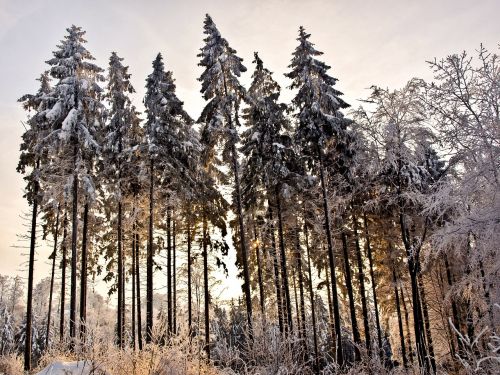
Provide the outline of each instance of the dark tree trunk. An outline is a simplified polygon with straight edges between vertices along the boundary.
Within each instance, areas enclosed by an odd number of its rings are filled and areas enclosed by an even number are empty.
[[[411,338],[411,333],[409,321],[409,315],[405,300],[403,289],[402,285],[400,288],[400,295],[403,308],[404,312],[405,321],[406,333],[406,340],[407,338],[406,345],[407,351],[409,355],[410,362],[413,364],[414,360],[412,343]]]
[[[281,286],[279,271],[279,265],[278,261],[276,244],[274,223],[272,211],[269,199],[268,201],[268,218],[270,226],[269,229],[269,234],[271,242],[271,255],[273,259],[274,280],[275,284],[277,305],[277,309],[278,317],[280,332],[284,334],[283,309],[283,301],[281,291]]]
[[[152,340],[153,316],[153,229],[154,199],[153,195],[154,181],[154,163],[152,159],[150,162],[150,180],[149,203],[149,221],[148,236],[147,259],[147,273],[146,296],[146,343],[150,343]]]
[[[331,283],[332,298],[332,308],[334,315],[334,323],[336,346],[336,359],[337,363],[341,368],[344,364],[343,350],[342,345],[341,332],[340,313],[336,280],[335,259],[335,255],[333,249],[333,244],[330,223],[330,214],[327,193],[327,189],[324,176],[323,153],[319,145],[318,146],[318,155],[320,163],[320,176],[323,200],[323,206],[325,221],[325,228],[327,240]]]
[[[171,207],[169,206],[167,209],[167,217],[166,221],[167,229],[167,339],[169,340],[171,336],[172,332],[172,243],[171,228],[172,224]],[[170,197],[167,197],[168,204],[170,204]]]
[[[248,257],[246,245],[243,211],[241,199],[241,195],[238,162],[238,158],[235,144],[233,144],[231,152],[232,164],[235,182],[235,188],[237,208],[237,213],[239,224],[241,257],[243,262],[244,285],[243,286],[245,297],[248,329],[248,333],[250,341],[253,341],[252,314],[252,309],[250,285],[250,280],[248,262]]]
[[[191,337],[193,333],[192,328],[192,280],[192,270],[191,265],[192,267],[191,242],[191,218],[190,213],[188,213],[187,230],[187,273],[188,281],[187,279],[188,293],[188,323],[189,337]]]
[[[471,340],[475,336],[474,331],[474,312],[472,311],[472,307],[470,301],[471,300],[470,296],[465,296],[465,306],[466,312],[465,323],[467,327],[467,335]],[[467,259],[469,259],[471,248],[472,250],[471,239],[472,233],[469,233],[467,237]],[[465,264],[465,273],[467,277],[470,275],[470,264]]]
[[[118,275],[117,286],[118,301],[117,308],[117,326],[118,346],[123,349],[124,341],[124,329],[123,312],[124,308],[123,291],[123,283],[124,279],[123,264],[122,231],[122,203],[120,200],[118,203],[118,215],[117,238],[118,245],[117,260],[117,271]]]
[[[461,327],[460,322],[459,314],[457,306],[455,299],[453,295],[450,296],[452,311],[452,320],[453,324],[458,331]],[[447,281],[449,288],[452,289],[454,281],[446,254],[444,256],[444,262],[446,271]],[[463,350],[463,346],[460,337],[456,334],[456,338],[459,351]]]
[[[205,349],[207,357],[207,361],[210,361],[210,337],[209,314],[210,295],[209,292],[208,267],[208,235],[207,220],[204,216],[203,221],[203,256],[204,278],[204,306],[205,328]]]
[[[177,324],[176,313],[177,309],[176,298],[177,293],[176,290],[176,223],[174,219],[172,227],[172,306],[172,317],[173,333],[176,334],[177,332]]]
[[[125,255],[123,241],[123,204],[121,198],[122,190],[121,186],[122,178],[122,173],[121,160],[118,159],[117,167],[118,171],[118,192],[120,195],[118,201],[118,212],[117,235],[118,254],[117,255],[118,291],[117,321],[118,339],[118,344],[120,349],[124,349],[125,339],[125,260]],[[118,154],[121,155],[123,150],[121,130],[119,126],[118,131]]]
[[[398,154],[397,165],[397,194],[399,210],[399,223],[402,241],[405,249],[411,285],[412,303],[416,349],[420,368],[424,374],[430,373],[430,364],[428,360],[427,348],[425,344],[424,329],[423,321],[421,311],[421,304],[419,294],[417,277],[419,272],[419,256],[421,247],[425,236],[427,223],[425,223],[425,229],[422,237],[419,242],[415,238],[411,238],[410,231],[406,222],[404,209],[405,205],[402,193],[402,182],[401,173],[403,165],[402,159]],[[400,130],[398,127],[398,141],[401,142],[400,135]]]
[[[62,261],[61,268],[62,266],[61,285],[61,295],[60,318],[60,324],[59,328],[60,340],[62,343],[64,340],[65,316],[65,306],[66,284],[66,278],[67,256],[67,247],[66,243],[67,237],[67,226],[68,222],[67,217],[67,212],[65,211],[64,219],[63,224],[63,231],[62,254]]]
[[[444,304],[439,308],[440,316],[441,320],[444,325],[447,339],[450,351],[451,357],[456,359],[456,351],[454,339],[454,335],[451,328],[446,319],[448,313],[446,308]],[[438,264],[436,277],[437,277],[438,288],[440,293],[439,297],[439,301],[446,301],[446,297],[447,287],[445,284],[444,276],[446,271],[442,264]],[[442,255],[445,256],[445,254]]]
[[[280,251],[281,269],[282,284],[284,293],[284,301],[285,307],[284,311],[285,315],[285,331],[293,331],[292,312],[290,294],[288,278],[288,272],[287,268],[285,246],[283,228],[282,212],[280,194],[278,186],[276,189],[276,196],[278,216],[278,230]]]
[[[419,364],[426,374],[430,372],[430,366],[428,359],[427,351],[425,346],[425,342],[423,322],[421,311],[421,306],[418,288],[417,276],[417,272],[412,260],[410,260],[409,265],[411,286],[412,298],[412,306],[414,322],[414,329],[417,353]]]
[[[408,361],[406,353],[405,337],[404,335],[402,318],[400,306],[400,302],[397,284],[397,280],[395,272],[393,268],[392,274],[393,272],[393,279],[395,299],[396,308],[397,312],[400,341],[401,350],[404,368],[408,368]]]
[[[85,202],[84,210],[82,240],[81,266],[80,275],[80,339],[84,344],[86,336],[86,317],[87,313],[86,309],[87,299],[87,259],[88,261],[87,251],[88,220],[89,204]]]
[[[378,348],[380,352],[382,349],[382,334],[380,324],[376,286],[376,280],[374,274],[373,262],[372,251],[370,242],[370,238],[366,213],[363,214],[365,232],[366,246],[369,264],[372,289],[373,298],[374,304],[375,320],[377,332],[377,338]]]
[[[117,261],[118,269],[118,305],[116,310],[117,314],[118,346],[123,349],[124,339],[123,334],[125,323],[124,319],[123,319],[125,307],[124,294],[123,286],[125,281],[123,271],[123,262],[124,264],[122,236],[123,229],[122,222],[123,212],[122,203],[120,200],[118,203],[118,227],[117,231],[118,247]]]
[[[490,295],[490,286],[487,285],[483,262],[481,258],[479,261],[479,266],[484,294],[484,297],[486,302],[489,321],[490,324],[493,328],[494,324],[493,309],[492,311],[493,306]]]
[[[297,292],[296,273],[296,267],[292,267],[292,272],[293,288],[294,296],[295,308],[295,312],[297,323],[298,336],[299,338],[303,338],[302,333],[303,333],[301,329],[300,330],[301,324],[301,319],[299,311],[299,301]]]
[[[71,252],[71,264],[70,299],[70,319],[69,323],[70,339],[70,348],[74,350],[76,331],[76,292],[77,270],[77,251],[78,229],[78,175],[76,171],[75,172],[73,176],[72,207],[72,229]],[[77,160],[77,148],[75,145],[74,152],[74,165],[76,170]]]
[[[55,267],[57,254],[58,236],[59,228],[60,206],[58,205],[56,217],[56,222],[54,232],[54,243],[53,252],[51,255],[52,260],[51,275],[49,297],[49,301],[48,310],[46,331],[45,344],[45,348],[47,351],[49,344],[50,331],[52,308],[53,295],[55,272]]]
[[[304,283],[302,269],[302,256],[300,242],[300,229],[297,216],[296,218],[296,228],[295,232],[296,250],[296,263],[298,278],[299,289],[300,301],[300,305],[301,325],[298,326],[301,332],[301,335],[304,339],[304,349],[307,354],[306,339],[306,317],[305,310],[304,287]]]
[[[125,314],[126,308],[125,287],[125,282],[126,276],[125,278],[126,260],[125,253],[123,253],[123,257],[122,268],[123,272],[122,281],[122,289],[121,287],[122,293],[122,319],[121,317],[122,322],[123,342],[122,346],[126,345],[125,344],[125,334],[126,318]],[[123,244],[122,246],[122,252],[123,250]],[[123,243],[123,238],[122,240],[122,245]]]
[[[418,281],[422,308],[424,321],[425,331],[425,336],[427,340],[427,346],[429,354],[431,366],[434,374],[436,371],[436,364],[434,354],[433,342],[428,309],[422,275],[419,273],[418,277]]]
[[[253,219],[254,238],[255,242],[255,249],[257,262],[258,278],[259,289],[260,301],[261,313],[263,318],[265,318],[265,307],[264,294],[262,269],[262,265],[261,261],[259,241],[258,236],[257,227],[255,223],[255,219]]]
[[[365,283],[365,279],[363,267],[363,263],[360,245],[359,241],[358,226],[358,222],[353,210],[352,220],[353,222],[353,227],[355,238],[355,243],[357,263],[359,284],[359,291],[361,299],[365,339],[365,343],[368,354],[371,358],[371,338],[370,333],[368,311],[366,295]]]
[[[37,180],[34,181],[32,204],[32,215],[31,228],[30,247],[29,260],[27,302],[26,325],[26,333],[24,349],[24,367],[25,371],[31,370],[32,348],[32,310],[33,288],[34,270],[36,239],[36,226],[38,210],[38,202],[39,184]],[[39,168],[40,162],[37,160],[36,167],[37,171]]]
[[[134,220],[132,231],[132,244],[131,248],[132,252],[131,251],[132,257],[132,267],[131,271],[132,287],[131,318],[131,327],[132,343],[132,347],[135,352],[136,348],[136,277],[135,279],[136,272],[136,268],[135,243],[136,239],[135,235],[136,229],[136,224]]]
[[[342,244],[344,261],[344,269],[346,285],[348,294],[350,315],[351,319],[351,324],[353,336],[354,343],[356,344],[355,351],[355,361],[360,361],[360,352],[358,347],[361,343],[360,335],[357,323],[354,297],[352,283],[352,278],[349,260],[347,237],[346,233],[342,230],[341,236],[342,240]]]
[[[425,343],[423,319],[421,312],[421,304],[419,294],[417,277],[419,272],[418,265],[418,254],[419,250],[414,248],[411,244],[410,233],[406,224],[402,207],[404,207],[400,201],[400,210],[399,219],[402,239],[406,251],[408,263],[408,269],[411,283],[412,303],[416,349],[420,368],[423,370],[424,374],[428,374],[430,371],[430,365]]]
[[[135,259],[136,257],[135,265],[136,269],[135,270],[136,279],[137,297],[137,323],[138,345],[140,351],[143,347],[142,328],[141,305],[140,281],[139,254],[140,246],[139,235],[138,230],[135,234]],[[137,223],[136,226],[137,229]]]
[[[330,333],[336,349],[337,345],[337,334],[335,330],[335,321],[333,316],[332,299],[332,290],[330,286],[330,275],[328,271],[328,267],[325,267],[325,271],[326,291],[326,296],[328,300],[328,316],[330,320]]]
[[[314,372],[319,375],[319,357],[318,348],[317,327],[316,323],[315,302],[314,294],[313,290],[312,277],[311,262],[308,232],[307,224],[305,222],[304,226],[304,230],[306,245],[307,256],[308,276],[308,285],[311,307],[312,324],[313,334],[314,356]]]

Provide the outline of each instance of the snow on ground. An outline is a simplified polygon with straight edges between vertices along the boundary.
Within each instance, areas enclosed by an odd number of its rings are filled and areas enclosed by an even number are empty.
[[[94,366],[91,361],[85,361],[63,362],[59,361],[51,364],[41,371],[35,375],[79,375],[102,374],[106,374],[103,370],[99,369],[99,366]]]

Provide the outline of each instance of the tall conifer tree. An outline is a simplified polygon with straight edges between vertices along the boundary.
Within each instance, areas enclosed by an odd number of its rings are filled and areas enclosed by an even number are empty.
[[[240,181],[240,169],[237,150],[237,144],[239,140],[237,128],[239,124],[239,107],[241,99],[245,96],[245,91],[239,80],[241,73],[246,71],[246,67],[242,63],[242,59],[236,55],[236,50],[230,47],[228,42],[221,35],[211,17],[207,14],[204,22],[205,44],[198,55],[201,59],[199,65],[206,68],[199,79],[202,83],[202,92],[204,99],[208,101],[199,118],[199,122],[203,123],[203,128],[201,133],[202,141],[206,146],[206,162],[210,163],[215,155],[215,149],[217,145],[222,144],[222,160],[229,165],[234,181],[234,195],[236,199],[235,206],[239,227],[239,237],[240,254],[243,264],[243,271],[244,281],[243,288],[245,299],[249,334],[252,338],[252,308],[247,248]]]
[[[351,122],[339,111],[349,106],[339,97],[343,94],[334,88],[337,80],[328,74],[329,66],[317,59],[322,53],[314,48],[314,44],[309,41],[310,34],[306,33],[304,28],[300,26],[298,39],[299,43],[294,52],[290,66],[291,70],[286,76],[294,81],[290,88],[299,90],[291,103],[297,110],[296,117],[298,121],[295,136],[304,156],[308,159],[308,164],[318,172],[320,176],[325,224],[332,292],[332,300],[335,324],[336,347],[337,363],[342,366],[344,361],[342,347],[340,310],[337,290],[336,269],[331,230],[330,209],[329,205],[324,160],[325,148],[332,142],[340,147],[345,141],[346,128]]]

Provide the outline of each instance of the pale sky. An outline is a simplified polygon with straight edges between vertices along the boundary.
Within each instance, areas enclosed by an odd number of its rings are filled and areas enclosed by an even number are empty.
[[[106,69],[110,53],[115,50],[129,67],[136,90],[135,103],[142,111],[141,101],[144,91],[144,80],[151,70],[151,62],[159,51],[164,55],[166,68],[173,71],[179,95],[193,118],[199,114],[203,104],[197,79],[201,72],[196,55],[203,42],[202,26],[205,12],[212,16],[222,34],[243,59],[249,71],[241,79],[248,86],[252,69],[253,51],[258,51],[266,66],[275,73],[275,77],[283,88],[283,100],[289,100],[291,95],[286,88],[290,83],[284,76],[295,46],[298,27],[303,24],[318,49],[324,52],[323,60],[332,66],[331,74],[339,79],[337,87],[352,106],[359,106],[357,99],[366,97],[372,84],[396,89],[413,77],[433,78],[425,61],[465,50],[472,52],[483,42],[487,48],[496,50],[500,39],[500,0],[379,0],[375,1],[349,0],[254,0],[184,1],[76,0],[0,0],[0,274],[17,274],[24,259],[16,245],[16,235],[26,231],[18,215],[30,209],[22,196],[23,179],[15,170],[19,155],[20,137],[23,131],[22,122],[26,117],[16,99],[24,94],[34,92],[39,88],[35,80],[47,67],[45,61],[52,57],[51,53],[66,33],[65,29],[74,23],[86,30],[87,47],[97,60],[97,64]],[[48,267],[38,262],[35,272],[35,280],[48,276]],[[41,248],[39,258],[46,259],[49,251]]]

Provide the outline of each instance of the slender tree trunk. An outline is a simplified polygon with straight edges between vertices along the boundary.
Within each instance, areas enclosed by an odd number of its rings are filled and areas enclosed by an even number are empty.
[[[81,266],[80,275],[80,339],[84,344],[86,336],[86,317],[87,313],[86,309],[87,295],[87,259],[88,261],[87,251],[88,220],[89,204],[85,202],[84,210],[82,240]]]
[[[397,284],[397,280],[395,272],[393,268],[392,272],[393,274],[393,279],[395,299],[397,314],[398,320],[398,324],[401,350],[403,362],[403,365],[406,369],[408,366],[408,362],[406,352],[405,340],[403,328],[402,318],[400,306],[400,302]]]
[[[371,283],[372,287],[373,300],[374,302],[375,320],[377,332],[377,338],[378,348],[381,353],[382,347],[382,334],[380,324],[376,286],[376,280],[374,274],[373,262],[372,251],[370,242],[370,238],[366,213],[363,214],[365,232],[366,246],[369,263]]]
[[[363,268],[363,263],[360,245],[359,240],[358,228],[358,224],[357,219],[354,213],[354,207],[353,210],[352,219],[353,223],[353,227],[355,238],[355,243],[357,263],[359,284],[359,291],[361,298],[362,309],[365,339],[365,343],[368,354],[371,358],[371,340],[369,322],[367,302],[365,284],[365,278]]]
[[[327,189],[324,176],[323,153],[319,144],[318,147],[318,153],[320,164],[320,176],[323,200],[323,206],[325,221],[325,228],[327,240],[331,283],[333,309],[334,317],[334,322],[336,345],[336,358],[337,364],[342,368],[344,364],[343,350],[342,346],[341,331],[340,313],[336,281],[335,258],[333,247],[333,243],[331,234],[330,219],[330,213],[329,209]]]
[[[423,314],[425,331],[425,335],[427,340],[427,346],[429,354],[431,366],[434,374],[436,372],[436,364],[435,360],[433,343],[431,330],[430,323],[429,315],[425,292],[422,275],[419,273],[418,277],[418,281]]]
[[[241,199],[241,195],[239,175],[238,159],[236,147],[233,143],[231,153],[232,163],[235,182],[235,188],[237,208],[237,214],[239,223],[241,256],[243,263],[244,284],[243,286],[245,297],[249,338],[251,343],[253,340],[252,315],[252,309],[250,285],[250,280],[248,262],[248,257],[246,245],[243,211]]]
[[[413,264],[409,264],[411,285],[412,297],[413,304],[412,305],[414,321],[414,330],[419,364],[426,374],[429,373],[430,368],[429,367],[427,351],[425,345],[424,329],[423,324],[423,320],[421,314],[421,305],[419,295],[417,277],[417,272]],[[413,261],[408,262],[413,263]]]
[[[169,206],[167,208],[167,217],[166,221],[167,229],[167,339],[170,340],[172,332],[172,239],[171,232],[172,220],[170,202],[170,196],[167,198]]]
[[[154,181],[154,163],[152,159],[150,162],[150,180],[149,203],[149,220],[148,237],[147,260],[147,269],[146,300],[146,343],[150,343],[152,340],[153,316],[153,229],[154,199],[153,195]]]
[[[174,219],[172,229],[172,294],[173,292],[172,299],[173,299],[172,304],[172,315],[173,333],[176,334],[177,332],[177,319],[176,315],[177,309],[176,298],[177,294],[176,287],[176,223]]]
[[[296,273],[296,267],[292,266],[292,270],[293,290],[294,293],[295,311],[297,323],[297,327],[298,335],[299,339],[303,337],[302,335],[301,324],[301,319],[299,311],[299,300],[297,292]]]
[[[125,255],[123,241],[123,214],[122,191],[122,170],[121,161],[119,158],[117,163],[118,175],[118,191],[119,195],[118,204],[117,242],[118,248],[117,260],[118,270],[117,268],[118,276],[118,303],[117,314],[118,344],[120,349],[124,349],[125,339],[125,260]],[[121,128],[119,126],[118,131],[118,154],[121,155],[123,151]]]
[[[413,350],[411,338],[411,333],[409,321],[409,315],[403,291],[403,287],[401,285],[400,291],[400,295],[403,308],[404,312],[405,321],[406,333],[407,331],[406,337],[407,341],[406,343],[407,351],[409,355],[410,362],[413,364],[414,362]]]
[[[140,246],[139,235],[138,230],[135,234],[135,254],[136,260],[135,264],[136,268],[135,272],[136,278],[137,298],[137,323],[138,345],[140,351],[143,347],[142,326],[141,309],[140,277],[139,254]],[[136,226],[137,229],[137,223]]]
[[[492,311],[493,306],[490,295],[490,288],[487,284],[486,279],[483,262],[481,258],[479,261],[479,266],[484,294],[484,297],[486,302],[489,321],[490,325],[494,328],[494,324],[493,309]]]
[[[304,230],[306,245],[307,256],[308,276],[308,284],[309,292],[311,307],[312,325],[313,333],[314,357],[314,372],[319,375],[319,359],[318,346],[317,329],[315,307],[315,300],[313,290],[312,278],[311,263],[310,249],[309,245],[308,230],[307,223],[304,223]]]
[[[466,317],[466,323],[467,333],[468,337],[472,340],[475,336],[474,320],[472,307],[470,303],[471,299],[470,295],[465,297]],[[467,240],[467,259],[469,259],[471,248],[472,250],[471,239],[472,233],[469,233]],[[466,263],[465,268],[465,273],[468,278],[471,272],[470,265]]]
[[[451,300],[452,314],[452,320],[453,324],[458,331],[460,328],[460,322],[458,310],[456,302],[454,297],[451,293],[450,300]],[[447,255],[445,253],[444,257],[444,261],[448,285],[450,289],[450,291],[454,284],[453,278],[449,264]],[[456,334],[456,338],[459,351],[463,350],[463,346],[460,337]]]
[[[210,302],[208,274],[208,235],[207,220],[205,216],[203,219],[203,256],[204,278],[204,303],[205,311],[204,309],[205,321],[205,349],[207,357],[207,361],[210,361],[210,338],[209,315],[209,306]]]
[[[360,361],[360,351],[358,346],[361,344],[361,340],[356,317],[356,313],[354,297],[352,283],[352,278],[349,260],[347,237],[346,233],[342,230],[341,236],[342,238],[342,243],[344,262],[345,280],[348,294],[351,323],[352,330],[354,343],[356,344],[355,351],[355,361]]]
[[[454,339],[454,335],[450,326],[447,319],[448,315],[447,307],[443,304],[439,307],[440,318],[445,330],[450,351],[451,357],[456,359],[456,351]],[[445,282],[444,277],[446,271],[443,264],[438,264],[436,276],[438,285],[438,288],[440,293],[439,297],[439,301],[446,301],[446,296],[447,286],[445,286]]]
[[[326,292],[326,297],[328,300],[328,314],[330,325],[330,333],[335,346],[336,344],[337,346],[336,341],[337,342],[335,330],[335,326],[333,314],[332,303],[332,290],[330,286],[330,274],[328,270],[328,267],[325,267],[325,276],[326,288],[327,294]]]
[[[122,350],[124,343],[124,336],[123,338],[124,331],[123,310],[124,310],[123,291],[123,282],[124,278],[123,265],[123,259],[122,236],[122,203],[120,200],[118,203],[118,214],[117,239],[118,243],[117,264],[117,271],[118,275],[117,286],[118,284],[117,292],[118,296],[117,313],[117,327],[118,345]]]
[[[261,261],[259,241],[258,237],[257,228],[255,221],[255,219],[253,219],[254,238],[255,244],[255,249],[257,261],[258,279],[259,289],[260,301],[261,313],[263,318],[265,318],[265,312],[264,291],[263,284],[262,269],[262,265]]]
[[[53,295],[55,272],[55,268],[57,252],[59,225],[60,209],[60,205],[58,205],[56,217],[56,221],[54,233],[54,245],[53,252],[51,255],[52,260],[51,275],[48,310],[46,331],[45,344],[45,348],[47,351],[49,344],[50,331],[52,308]]]
[[[36,240],[36,226],[38,210],[38,202],[39,184],[37,180],[34,181],[32,204],[32,216],[31,227],[30,248],[29,260],[28,281],[27,302],[26,323],[26,333],[24,349],[24,367],[25,371],[31,370],[32,350],[32,310],[33,288],[35,254]],[[37,171],[39,169],[40,163],[37,159],[36,166]]]
[[[305,353],[307,353],[306,326],[305,302],[304,295],[304,283],[302,269],[302,252],[300,244],[300,229],[298,219],[296,215],[296,228],[295,232],[296,250],[296,264],[298,277],[299,291],[300,301],[300,305],[301,325],[298,326],[301,331],[301,335],[304,339],[304,347]]]
[[[136,229],[136,225],[135,220],[132,227],[132,248],[131,246],[132,262],[131,276],[132,282],[132,290],[131,315],[132,313],[131,320],[131,327],[132,343],[132,347],[135,352],[136,349],[136,276],[135,278],[136,272],[136,264],[135,247],[136,247],[135,243],[136,239],[135,235]]]
[[[122,320],[123,344],[123,348],[125,345],[125,337],[126,317],[125,313],[126,309],[125,286],[125,270],[127,266],[126,263],[126,259],[125,254],[123,251],[123,244],[124,242],[122,237],[122,252],[123,256],[122,267],[123,272],[122,281],[122,310],[121,308],[122,315],[121,322]]]
[[[407,256],[408,264],[408,269],[411,283],[412,303],[416,349],[420,367],[426,375],[430,372],[430,365],[428,358],[425,342],[423,321],[421,311],[421,304],[419,294],[417,277],[419,272],[418,265],[418,257],[417,250],[412,247],[410,240],[410,234],[405,220],[401,201],[399,218],[401,233]]]
[[[67,237],[67,226],[68,222],[66,209],[65,212],[63,226],[63,231],[62,254],[62,260],[61,291],[61,295],[60,318],[60,327],[59,325],[60,342],[64,342],[65,315],[65,306],[66,284],[66,277],[67,255],[67,247],[66,243]]]
[[[74,150],[74,160],[75,172],[73,176],[72,207],[72,229],[71,252],[71,264],[70,299],[70,319],[69,323],[70,337],[70,347],[73,351],[75,345],[76,327],[76,290],[77,268],[77,251],[78,229],[78,175],[76,171],[77,159],[77,148],[75,145]]]
[[[193,333],[192,326],[192,267],[191,244],[191,218],[190,213],[188,213],[187,232],[187,264],[188,282],[187,280],[188,288],[188,323],[189,337],[191,337]]]
[[[276,196],[278,216],[278,229],[280,252],[282,285],[283,285],[285,307],[284,311],[285,315],[285,322],[287,323],[285,326],[285,332],[289,330],[290,332],[293,331],[292,315],[290,294],[289,287],[286,257],[284,238],[283,227],[282,212],[280,194],[278,186],[276,189]]]
[[[277,305],[277,309],[278,317],[280,332],[284,334],[283,309],[283,301],[281,291],[281,285],[279,271],[279,265],[278,261],[276,244],[274,223],[272,211],[269,199],[268,201],[268,218],[270,225],[269,230],[269,234],[271,242],[271,255],[273,259],[274,280],[275,284]]]

